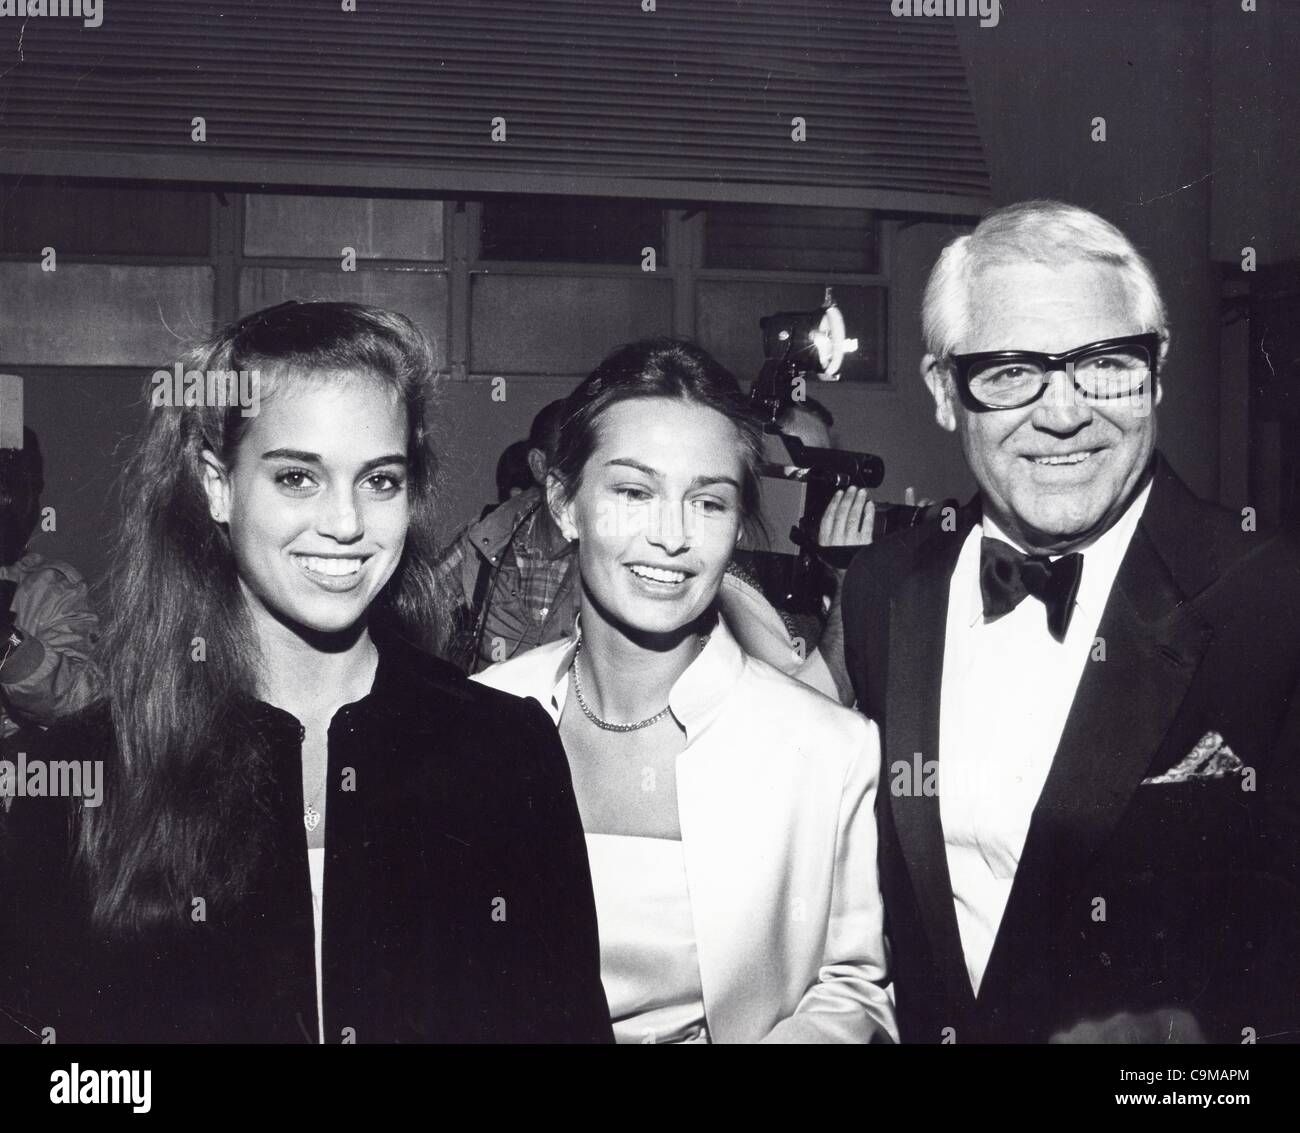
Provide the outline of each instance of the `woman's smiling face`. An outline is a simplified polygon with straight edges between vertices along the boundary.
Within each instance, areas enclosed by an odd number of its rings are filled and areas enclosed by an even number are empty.
[[[602,413],[596,424],[596,444],[582,471],[581,483],[568,501],[552,481],[552,507],[563,535],[576,540],[584,590],[608,619],[637,634],[666,634],[682,629],[705,612],[714,599],[742,529],[741,488],[743,469],[740,440],[734,424],[719,411],[685,400],[656,397],[621,400]]]
[[[349,373],[314,376],[281,376],[242,436],[232,467],[224,469],[209,455],[206,485],[212,518],[227,525],[242,589],[257,622],[264,613],[293,627],[326,634],[347,630],[359,622],[400,561],[409,522],[407,487],[407,424],[404,404],[376,378],[365,374]]]

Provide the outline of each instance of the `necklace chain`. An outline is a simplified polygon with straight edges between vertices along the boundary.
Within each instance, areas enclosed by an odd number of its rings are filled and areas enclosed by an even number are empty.
[[[594,712],[584,697],[581,681],[579,659],[582,649],[582,637],[580,621],[575,621],[576,639],[572,668],[574,691],[579,706],[585,716],[594,724],[603,730],[624,733],[643,729],[652,725],[669,714],[671,706],[667,705],[657,713],[640,721],[631,723],[614,723],[603,719]],[[699,636],[700,651],[708,641],[708,634]]]

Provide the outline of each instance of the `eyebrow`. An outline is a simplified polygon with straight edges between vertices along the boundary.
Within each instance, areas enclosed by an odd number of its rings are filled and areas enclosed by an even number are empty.
[[[266,451],[262,455],[263,460],[293,460],[301,463],[322,466],[324,462],[320,454],[302,450],[280,448]],[[401,454],[389,454],[368,460],[361,465],[362,472],[381,466],[395,464],[404,467],[409,463],[406,456]]]
[[[629,467],[641,472],[647,476],[656,479],[662,479],[662,473],[631,458],[615,458],[606,462],[606,467],[613,466],[620,466]],[[725,484],[739,490],[741,485],[732,476],[704,474],[693,478],[690,487],[696,487],[717,484]]]

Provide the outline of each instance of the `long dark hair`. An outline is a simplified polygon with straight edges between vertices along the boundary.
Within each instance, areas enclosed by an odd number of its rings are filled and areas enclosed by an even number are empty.
[[[550,469],[562,486],[564,496],[571,499],[580,486],[583,470],[596,446],[598,419],[616,403],[636,399],[665,398],[689,401],[721,413],[735,426],[742,467],[740,508],[747,527],[759,529],[760,469],[762,462],[762,422],[732,374],[701,347],[683,340],[656,337],[627,344],[610,353],[567,398],[556,455]]]
[[[266,748],[249,711],[259,656],[225,529],[213,522],[202,482],[205,450],[230,467],[250,420],[239,405],[155,405],[121,479],[122,511],[102,604],[106,617],[99,658],[118,756],[101,807],[81,810],[76,860],[92,897],[92,921],[107,933],[128,934],[177,922],[197,894],[210,903],[239,898],[264,843]],[[407,410],[409,529],[400,563],[372,607],[371,620],[433,652],[439,647],[446,606],[433,574],[436,464],[429,437],[435,366],[428,340],[407,318],[376,308],[341,302],[290,302],[245,316],[189,352],[182,361],[186,372],[259,372],[263,401],[282,383],[311,375],[363,375],[395,395]]]

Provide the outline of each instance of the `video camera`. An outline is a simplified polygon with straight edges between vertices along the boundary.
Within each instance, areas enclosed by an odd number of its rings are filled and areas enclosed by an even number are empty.
[[[774,588],[783,595],[782,607],[798,613],[819,612],[827,583],[818,570],[818,560],[836,567],[845,566],[857,548],[821,548],[818,543],[820,521],[835,491],[850,487],[875,488],[884,480],[885,462],[875,454],[809,446],[781,429],[778,422],[784,411],[801,403],[808,381],[838,381],[844,357],[858,350],[858,341],[846,337],[844,318],[827,287],[822,308],[813,311],[781,312],[760,319],[765,359],[749,395],[764,419],[764,522],[773,539],[771,553],[762,556],[759,572],[770,598]],[[936,508],[876,501],[873,540],[917,524]],[[774,556],[786,560],[778,564],[771,561]]]

